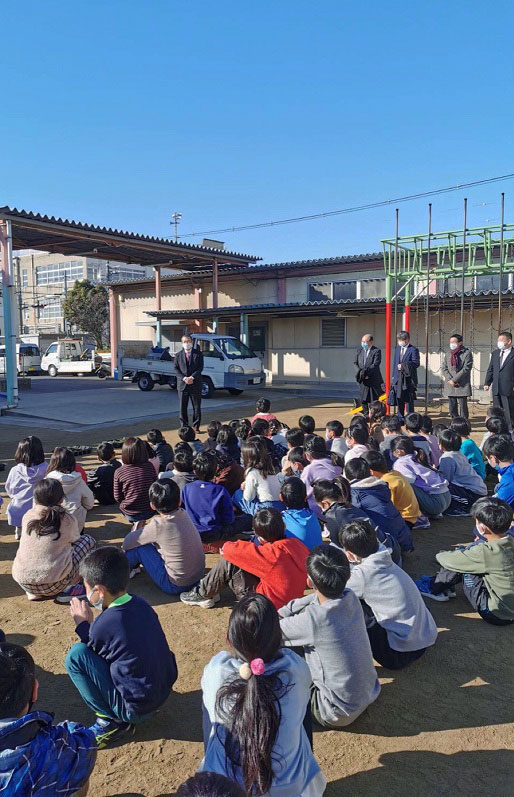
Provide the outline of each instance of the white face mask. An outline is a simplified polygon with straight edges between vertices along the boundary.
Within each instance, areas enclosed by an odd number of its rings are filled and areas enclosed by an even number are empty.
[[[452,342],[449,345],[451,351],[452,349],[452,351],[457,349],[459,345],[458,343],[452,343]]]
[[[87,600],[95,609],[100,610],[103,608],[103,599],[100,595],[100,599],[95,602],[92,600],[92,596],[97,590],[95,586],[87,596]]]
[[[408,342],[399,340],[398,343],[399,346],[403,348],[406,348],[408,346]]]
[[[187,342],[182,344],[185,351],[191,351],[192,347],[192,343],[191,342]]]
[[[500,341],[500,339],[497,343],[497,346],[499,350],[503,350],[505,348],[505,344],[504,341]]]

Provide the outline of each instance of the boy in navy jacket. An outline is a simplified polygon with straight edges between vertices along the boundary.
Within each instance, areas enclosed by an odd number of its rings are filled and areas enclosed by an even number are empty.
[[[102,505],[112,505],[116,503],[113,492],[114,475],[116,470],[121,466],[121,462],[115,458],[115,451],[111,442],[103,442],[98,447],[96,452],[98,459],[101,464],[96,468],[87,474],[87,484],[92,491],[96,500]]]
[[[200,534],[203,542],[210,542],[231,536],[233,532],[234,516],[234,509],[231,496],[224,486],[212,483],[217,471],[217,459],[215,453],[209,451],[200,453],[195,457],[193,465],[196,480],[185,485],[182,491],[182,500],[184,507]]]
[[[96,713],[96,722],[89,728],[94,733],[99,748],[105,747],[120,736],[134,732],[136,724],[148,719],[166,700],[178,675],[174,654],[170,650],[156,613],[142,598],[127,594],[130,567],[127,558],[121,550],[110,546],[102,546],[83,559],[80,569],[89,602],[102,613],[93,621],[92,608],[84,601],[73,598],[70,604],[70,613],[76,624],[76,631],[81,641],[72,647],[66,658],[66,670],[85,702]]]

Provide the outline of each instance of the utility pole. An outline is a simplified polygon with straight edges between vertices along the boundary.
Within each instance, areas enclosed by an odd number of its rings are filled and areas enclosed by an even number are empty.
[[[64,276],[63,274],[64,282],[64,301],[66,300],[67,292],[67,280],[66,265],[64,268]],[[66,337],[67,333],[67,325],[66,318],[64,314],[64,308],[63,311],[63,324],[64,334]]]
[[[176,212],[172,213],[170,224],[173,224],[175,229],[175,243],[178,243],[178,225],[180,222],[182,218],[182,214],[179,212]]]
[[[20,257],[16,257],[16,276],[17,288],[18,300],[19,322],[19,334],[23,333],[23,306],[22,287],[21,282],[20,261]]]

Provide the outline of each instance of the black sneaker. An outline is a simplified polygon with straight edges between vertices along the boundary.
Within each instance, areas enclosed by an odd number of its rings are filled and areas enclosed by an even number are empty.
[[[190,605],[197,605],[204,609],[213,608],[216,602],[220,600],[219,594],[209,598],[203,597],[200,593],[197,587],[189,592],[184,592],[180,594],[180,600],[184,603]]]
[[[112,744],[125,735],[133,735],[135,731],[135,725],[127,722],[118,722],[107,718],[97,717],[95,723],[88,728],[94,733],[96,740],[98,749],[102,749]]]

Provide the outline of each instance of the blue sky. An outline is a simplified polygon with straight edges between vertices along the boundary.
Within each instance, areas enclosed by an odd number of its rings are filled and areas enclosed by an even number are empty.
[[[0,137],[3,154],[0,203],[161,236],[170,234],[169,217],[174,210],[183,212],[182,234],[330,210],[513,172],[514,5],[508,0],[497,0],[492,4],[454,0],[352,3],[344,0],[259,2],[147,0],[33,1],[2,6],[0,62],[2,78]],[[326,220],[221,235],[229,248],[261,255],[267,262],[377,251],[381,237],[394,234],[394,206]],[[499,222],[499,191],[506,191],[506,221],[514,220],[514,182],[469,190],[469,226]],[[449,229],[462,224],[462,192],[434,198],[434,229]],[[418,232],[426,227],[427,199],[400,206],[401,234]]]

